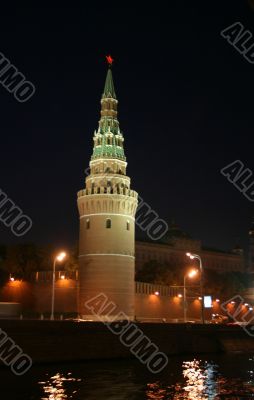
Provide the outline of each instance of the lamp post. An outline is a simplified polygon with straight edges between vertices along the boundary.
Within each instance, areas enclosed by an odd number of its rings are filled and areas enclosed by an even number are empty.
[[[54,258],[53,267],[53,271],[52,288],[52,296],[51,311],[51,315],[50,319],[53,320],[54,320],[54,315],[55,297],[55,275],[56,263],[59,262],[64,261],[62,260],[66,257],[66,253],[65,252],[61,252]]]
[[[201,306],[201,321],[203,325],[205,323],[204,316],[204,303],[203,286],[203,269],[202,260],[200,256],[196,254],[188,253],[185,254],[191,259],[195,259],[199,260],[200,274],[200,288]]]
[[[184,276],[184,297],[183,301],[184,309],[184,322],[186,323],[187,309],[187,305],[186,288],[186,279],[187,277],[191,278],[195,276],[196,276],[197,272],[196,270],[191,270],[189,273]]]

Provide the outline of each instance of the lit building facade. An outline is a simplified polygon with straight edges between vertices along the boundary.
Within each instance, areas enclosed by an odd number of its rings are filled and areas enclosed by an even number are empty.
[[[130,189],[130,179],[126,174],[126,168],[127,164],[124,152],[124,139],[120,129],[117,114],[118,103],[115,92],[111,68],[109,68],[107,74],[104,90],[101,100],[101,116],[98,128],[94,133],[93,139],[94,143],[93,152],[90,163],[90,174],[86,177],[85,188],[78,192],[78,206],[80,218],[79,263],[79,291],[78,300],[80,317],[96,321],[96,318],[86,306],[86,302],[103,293],[116,307],[110,316],[114,319],[119,312],[124,312],[130,319],[134,319],[135,239],[135,217],[138,201],[138,193]],[[103,311],[100,313],[103,319]],[[107,308],[105,315],[109,312]]]
[[[142,240],[136,240],[136,271],[140,271],[147,262],[155,261],[162,265],[165,265],[165,268],[173,268],[178,270],[180,275],[184,268],[188,266],[190,262],[186,255],[186,251],[199,254],[201,256],[203,263],[205,269],[213,270],[217,272],[245,272],[246,270],[244,256],[242,249],[234,249],[230,252],[222,251],[214,249],[210,249],[203,246],[200,240],[194,240],[187,234],[181,230],[173,223],[169,228],[167,235],[159,242]],[[254,261],[254,227],[253,229],[253,258]]]

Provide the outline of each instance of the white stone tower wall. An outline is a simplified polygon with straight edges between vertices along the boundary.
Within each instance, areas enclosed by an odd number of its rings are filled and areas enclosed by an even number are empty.
[[[115,304],[116,308],[108,316],[108,309],[100,313],[100,317],[109,320],[115,319],[119,312],[125,313],[129,319],[134,319],[135,247],[135,217],[138,201],[138,194],[130,188],[130,179],[126,174],[126,164],[123,147],[123,137],[120,131],[117,116],[117,102],[114,91],[111,71],[109,70],[101,103],[102,107],[98,130],[94,135],[94,152],[90,164],[90,175],[86,177],[86,187],[78,193],[78,206],[80,218],[79,263],[79,313],[82,318],[93,320],[97,320],[96,316],[92,314],[90,309],[86,307],[85,303],[101,293],[107,297],[108,301]]]

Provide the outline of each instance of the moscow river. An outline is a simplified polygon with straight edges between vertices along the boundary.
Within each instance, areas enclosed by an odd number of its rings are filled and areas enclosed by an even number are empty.
[[[147,370],[145,366],[136,360],[108,361],[96,361],[71,364],[65,364],[34,366],[26,375],[17,377],[7,368],[0,368],[1,386],[1,399],[10,400],[62,400],[66,399],[81,400],[152,400],[183,399],[193,400],[204,399],[249,399],[254,399],[254,356],[245,354],[225,355],[210,355],[195,357],[190,356],[180,357],[170,357],[168,366],[159,374],[154,375]]]

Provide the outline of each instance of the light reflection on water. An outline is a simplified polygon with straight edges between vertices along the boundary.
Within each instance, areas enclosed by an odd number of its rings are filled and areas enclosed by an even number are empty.
[[[81,379],[76,379],[70,376],[73,374],[69,373],[68,372],[67,377],[64,377],[63,374],[57,373],[57,374],[51,377],[47,381],[43,382],[39,382],[39,385],[42,385],[43,390],[45,394],[48,397],[42,397],[41,400],[57,400],[72,399],[74,394],[75,395],[78,391],[79,390],[69,390],[67,395],[67,389],[65,386],[66,383],[71,382],[81,382]]]
[[[246,371],[250,378],[246,381],[241,378],[227,378],[220,375],[218,371],[219,367],[214,362],[199,361],[195,359],[192,361],[187,361],[182,363],[182,375],[185,379],[184,382],[179,381],[171,385],[166,385],[158,381],[153,383],[147,384],[146,399],[153,400],[167,400],[169,399],[176,400],[239,400],[243,399],[248,400],[254,400],[254,371],[252,370]],[[235,369],[237,375],[238,366],[236,364]],[[249,359],[249,361],[254,363],[254,359]]]
[[[194,360],[193,361],[185,362],[183,364],[183,375],[186,379],[186,385],[184,388],[185,392],[187,392],[190,399],[195,400],[203,399],[207,399],[215,396],[217,391],[217,386],[215,378],[216,376],[216,366],[211,363],[206,362],[203,366],[200,361]]]
[[[254,359],[247,355],[222,355],[213,357],[209,355],[201,360],[189,357],[172,357],[166,369],[158,375],[151,374],[143,365],[136,361],[127,360],[117,361],[99,361],[53,366],[35,366],[30,375],[26,375],[17,383],[17,387],[12,383],[14,375],[10,374],[10,379],[1,378],[1,384],[6,386],[0,391],[1,395],[8,392],[8,400],[135,400],[242,400],[254,400]],[[215,361],[210,361],[211,357]]]
[[[160,383],[158,382],[147,385],[148,389],[146,393],[148,399],[164,400],[165,399],[172,399],[179,400],[177,399],[199,400],[214,399],[217,393],[216,370],[217,366],[213,363],[203,362],[193,359],[195,360],[182,362],[182,374],[184,381],[180,382],[180,381],[168,386],[163,389]]]

